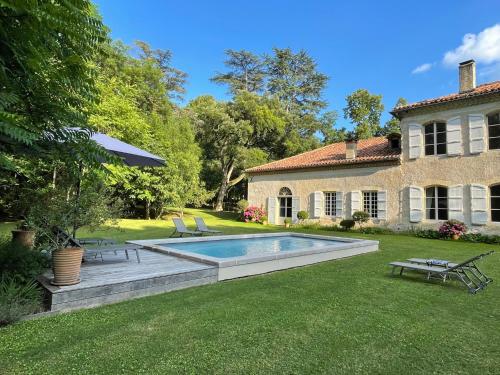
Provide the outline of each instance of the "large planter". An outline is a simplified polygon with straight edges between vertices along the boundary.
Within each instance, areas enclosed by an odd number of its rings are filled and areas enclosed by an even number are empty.
[[[84,249],[81,247],[73,247],[60,249],[53,252],[52,256],[54,279],[50,282],[54,285],[60,286],[78,284],[80,281],[80,270]]]
[[[34,244],[35,231],[16,229],[17,230],[12,230],[12,241],[26,247],[32,248]]]
[[[460,237],[461,236],[457,234],[453,234],[451,237],[451,239],[455,241],[459,239]]]

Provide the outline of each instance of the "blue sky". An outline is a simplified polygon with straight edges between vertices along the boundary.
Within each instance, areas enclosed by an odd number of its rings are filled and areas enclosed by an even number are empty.
[[[286,1],[282,0],[222,1],[96,0],[106,25],[111,29],[111,36],[128,44],[136,40],[146,41],[155,48],[168,49],[173,52],[173,65],[189,74],[185,103],[200,94],[210,94],[220,99],[227,99],[225,88],[212,83],[208,80],[217,71],[224,71],[225,49],[246,49],[258,54],[270,52],[273,47],[289,47],[295,50],[304,49],[317,61],[319,70],[331,77],[325,95],[330,110],[339,111],[339,125],[349,127],[349,123],[341,116],[346,95],[359,88],[365,88],[374,93],[383,95],[386,111],[382,121],[389,119],[388,111],[401,95],[412,102],[458,91],[458,62],[474,57],[478,63],[478,83],[500,80],[500,0],[467,1],[463,0],[403,1]]]

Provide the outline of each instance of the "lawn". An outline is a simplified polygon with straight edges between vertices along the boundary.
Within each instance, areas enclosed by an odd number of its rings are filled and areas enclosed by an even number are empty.
[[[421,275],[391,277],[387,262],[417,256],[461,260],[496,246],[424,239],[394,235],[357,235],[357,237],[381,240],[379,252],[321,264],[183,290],[141,299],[19,323],[0,330],[0,374],[133,373],[163,374],[168,373],[294,373],[398,374],[407,373],[474,374],[498,374],[500,370],[500,296],[498,283],[491,284],[485,291],[473,296],[457,283],[426,282]],[[83,235],[114,237],[118,240],[163,237],[172,230],[170,224],[162,221],[123,220],[120,225],[123,229]],[[249,233],[277,228],[235,222],[230,216],[222,217],[207,212],[195,211],[205,217],[208,224],[229,233]],[[498,253],[484,260],[483,269],[497,280],[500,276]],[[334,236],[340,233],[309,231]]]

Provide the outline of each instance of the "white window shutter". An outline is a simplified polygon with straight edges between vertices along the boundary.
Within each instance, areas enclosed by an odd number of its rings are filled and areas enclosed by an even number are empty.
[[[409,126],[409,159],[415,159],[420,157],[422,152],[422,146],[423,140],[422,131],[422,127],[420,124],[412,123]]]
[[[343,216],[343,192],[338,192],[337,190],[336,195],[336,209],[335,216],[339,218],[342,218]]]
[[[300,201],[299,197],[292,197],[292,222],[295,223],[298,221],[297,214],[300,209]]]
[[[387,191],[383,190],[377,192],[377,205],[378,219],[385,220],[387,219]]]
[[[470,154],[475,154],[483,152],[486,150],[485,132],[485,120],[483,114],[469,114],[469,128],[470,150]]]
[[[410,222],[415,223],[421,222],[423,219],[424,194],[423,188],[415,186],[409,186],[409,194],[410,216]]]
[[[277,224],[276,218],[277,218],[276,212],[277,208],[277,198],[275,197],[268,197],[267,202],[267,210],[268,222],[271,224]]]
[[[461,120],[460,116],[449,119],[446,124],[447,148],[447,154],[451,156],[458,155],[462,155],[462,143]]]
[[[455,185],[448,188],[448,208],[449,218],[457,220],[464,222],[463,201],[463,185]]]
[[[319,218],[323,216],[324,208],[324,196],[322,191],[315,191],[313,194],[313,213],[315,218]]]
[[[470,186],[471,200],[471,220],[472,224],[479,225],[484,225],[487,223],[488,219],[487,190],[489,189],[485,186],[477,184],[473,184]]]
[[[362,210],[361,209],[361,192],[359,191],[352,191],[351,194],[351,216],[354,212]]]

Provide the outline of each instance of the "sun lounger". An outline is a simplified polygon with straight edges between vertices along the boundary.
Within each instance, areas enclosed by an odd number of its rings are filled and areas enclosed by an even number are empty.
[[[197,231],[204,233],[218,234],[223,232],[217,230],[213,230],[208,228],[203,219],[204,218],[196,217],[194,219],[196,223],[197,227]]]
[[[487,255],[494,253],[491,250],[490,252],[478,255],[461,263],[434,264],[428,260],[420,258],[412,258],[406,262],[393,262],[389,264],[392,266],[392,275],[397,268],[400,268],[400,275],[402,275],[405,269],[408,270],[420,271],[427,274],[427,279],[438,278],[444,282],[447,278],[452,277],[456,278],[466,285],[470,293],[475,293],[480,290],[485,288],[493,280],[484,274],[477,266],[475,262]]]
[[[175,230],[174,231],[170,237],[172,237],[176,234],[179,234],[180,237],[183,237],[185,234],[194,236],[204,234],[200,231],[194,231],[187,229],[182,219],[180,218],[174,218],[172,219],[173,221],[175,226]]]
[[[143,246],[131,244],[121,244],[119,245],[115,245],[101,246],[93,248],[85,248],[85,253],[90,255],[94,255],[95,258],[98,255],[100,255],[102,261],[104,261],[103,253],[112,252],[116,255],[120,251],[124,252],[127,260],[129,260],[129,251],[135,251],[137,262],[139,263],[141,262],[139,254],[139,250]]]

